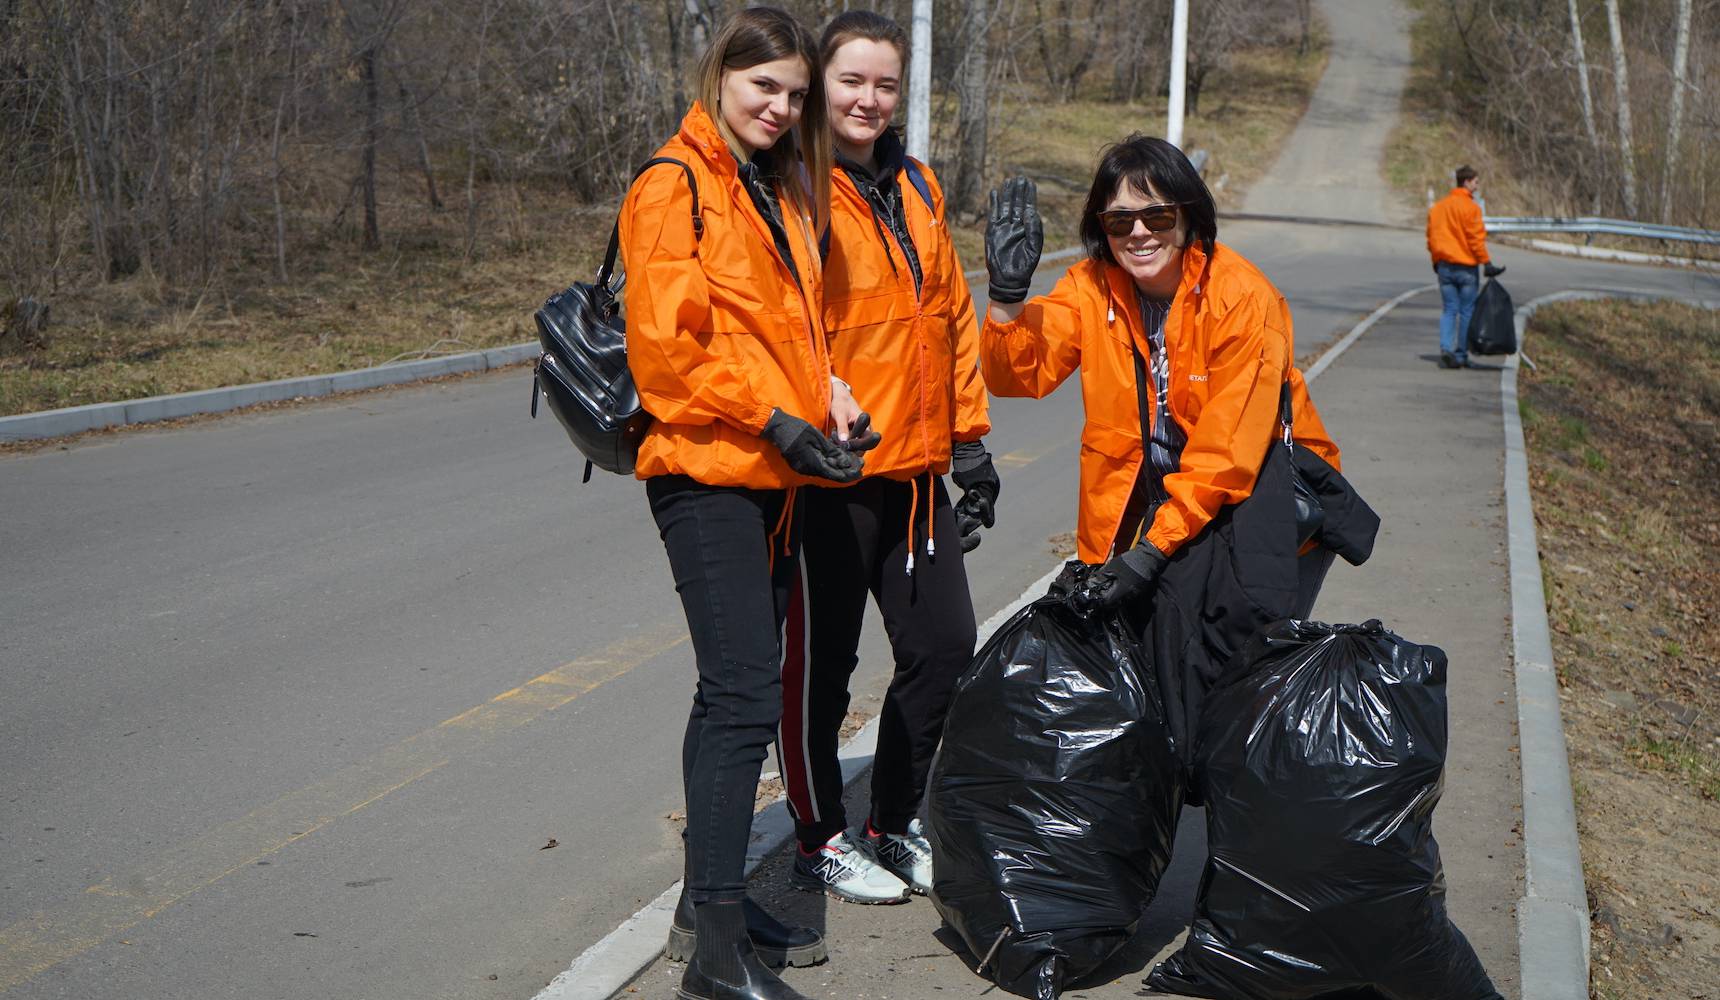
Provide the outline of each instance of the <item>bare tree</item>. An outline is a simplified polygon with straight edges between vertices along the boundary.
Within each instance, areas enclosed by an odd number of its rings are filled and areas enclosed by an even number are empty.
[[[966,6],[960,36],[960,62],[956,77],[959,104],[956,134],[956,152],[954,179],[950,187],[950,203],[958,213],[974,213],[980,210],[981,193],[985,190],[984,175],[988,139],[989,37],[994,0],[976,0]]]
[[[1679,0],[1674,59],[1672,71],[1673,83],[1667,141],[1663,159],[1661,219],[1664,224],[1671,221],[1674,202],[1674,183],[1681,139],[1684,99],[1687,86],[1692,8],[1692,0]]]
[[[1590,147],[1596,155],[1597,161],[1601,157],[1602,149],[1596,125],[1588,65],[1580,17],[1578,11],[1577,0],[1568,0],[1569,16],[1573,53],[1575,58],[1584,125]]]
[[[1633,219],[1638,217],[1638,195],[1631,123],[1630,90],[1624,40],[1619,15],[1618,0],[1605,0],[1613,55],[1616,110],[1621,161],[1621,167],[1626,213]]]

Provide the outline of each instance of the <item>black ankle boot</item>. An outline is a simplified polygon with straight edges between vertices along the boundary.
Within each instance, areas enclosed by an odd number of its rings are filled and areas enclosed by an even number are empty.
[[[827,947],[821,935],[812,928],[787,926],[748,897],[741,904],[747,933],[762,963],[771,968],[812,966],[827,960]],[[680,962],[692,960],[696,945],[694,906],[684,889],[680,896],[672,922],[665,954],[669,960]]]
[[[743,904],[739,901],[706,903],[695,906],[694,922],[697,940],[694,954],[676,994],[679,1000],[811,1000],[783,982],[762,963],[748,938]]]

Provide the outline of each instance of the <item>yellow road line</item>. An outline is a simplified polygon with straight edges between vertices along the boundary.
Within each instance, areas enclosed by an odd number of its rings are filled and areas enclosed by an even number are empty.
[[[1019,469],[1031,464],[1046,456],[1065,442],[1060,441],[1049,444],[1037,449],[1019,449],[993,458],[993,462],[995,466],[1005,469]]]
[[[74,897],[0,930],[0,991],[8,990],[140,923],[199,890],[375,802],[508,733],[532,722],[688,640],[684,633],[658,632],[617,642],[591,655],[577,659],[349,766],[316,783],[290,793],[246,815],[152,856],[127,873],[112,875]]]

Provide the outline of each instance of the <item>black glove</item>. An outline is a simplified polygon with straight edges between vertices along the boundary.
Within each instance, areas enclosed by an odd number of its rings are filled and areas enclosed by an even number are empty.
[[[980,544],[979,527],[992,528],[995,523],[995,504],[1001,490],[1001,481],[982,442],[958,442],[952,444],[952,479],[963,492],[954,509],[963,552],[970,552]]]
[[[1111,610],[1146,596],[1168,564],[1168,558],[1150,543],[1144,541],[1126,552],[1112,558],[1092,573],[1083,589],[1075,598],[1076,605]]]
[[[878,432],[871,430],[870,415],[863,411],[854,421],[849,429],[849,438],[845,441],[837,440],[837,446],[849,452],[859,453],[871,450],[881,444],[881,436]]]
[[[761,437],[779,449],[788,465],[795,471],[804,475],[844,483],[860,479],[863,462],[860,456],[840,447],[806,421],[776,408],[761,433]]]
[[[1496,276],[1505,272],[1506,267],[1488,262],[1483,267],[1483,272],[1486,277],[1491,278]]]
[[[990,208],[985,239],[990,301],[1006,304],[1022,302],[1027,296],[1029,286],[1043,249],[1043,225],[1036,207],[1036,190],[1032,181],[1023,176],[1007,180],[1002,187],[990,193]]]
[[[1067,600],[1083,590],[1091,573],[1100,567],[1084,563],[1078,559],[1071,559],[1065,563],[1061,571],[1048,588],[1048,596]]]

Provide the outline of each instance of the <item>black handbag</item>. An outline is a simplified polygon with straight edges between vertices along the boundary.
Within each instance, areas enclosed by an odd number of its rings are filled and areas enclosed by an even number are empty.
[[[582,481],[589,482],[593,465],[615,474],[630,475],[634,471],[638,449],[653,418],[644,409],[627,363],[625,333],[620,296],[624,280],[614,277],[619,245],[618,220],[609,240],[604,260],[593,283],[578,282],[550,297],[534,316],[543,350],[535,366],[531,416],[536,418],[540,394],[586,460]],[[653,165],[674,164],[683,168],[692,193],[692,223],[695,239],[702,239],[704,229],[695,177],[685,162],[660,156],[647,161],[634,175],[634,180]]]

